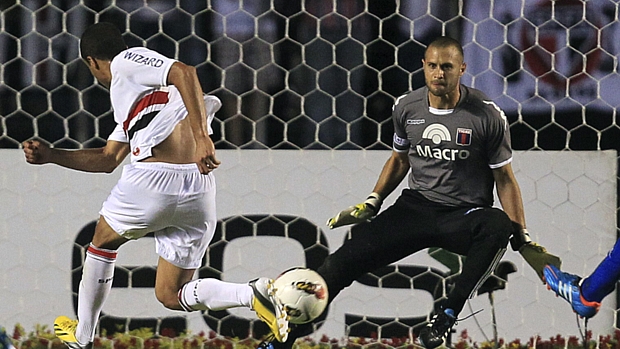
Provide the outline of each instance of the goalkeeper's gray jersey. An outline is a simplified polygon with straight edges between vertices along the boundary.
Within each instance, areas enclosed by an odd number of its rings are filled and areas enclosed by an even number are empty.
[[[452,206],[491,206],[493,202],[494,179],[492,173],[492,169],[504,166],[512,160],[509,129],[505,115],[498,106],[487,98],[481,91],[460,85],[461,98],[454,110],[445,116],[429,112],[428,89],[423,87],[398,98],[394,106],[392,116],[395,130],[393,146],[394,150],[400,152],[408,151],[411,172],[409,176],[409,187],[417,191],[431,201]]]

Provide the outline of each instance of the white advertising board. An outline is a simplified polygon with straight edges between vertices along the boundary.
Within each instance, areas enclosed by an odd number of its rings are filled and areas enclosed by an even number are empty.
[[[37,324],[51,325],[57,315],[73,315],[71,262],[75,238],[80,230],[97,219],[99,209],[120,174],[120,169],[111,174],[86,174],[52,165],[36,166],[25,164],[21,150],[0,150],[0,325],[11,328],[16,322],[31,330]],[[363,200],[372,188],[390,151],[332,151],[222,150],[217,153],[223,165],[216,171],[218,217],[222,218],[251,214],[301,216],[315,225],[326,238],[330,251],[336,250],[346,236],[349,228],[327,229],[324,222],[340,210]],[[535,240],[562,257],[564,270],[585,275],[594,268],[616,241],[616,196],[617,156],[615,151],[591,152],[532,152],[515,152],[513,166],[522,190],[529,229]],[[519,338],[526,342],[531,336],[579,335],[569,306],[546,289],[518,254],[509,249],[504,258],[517,266],[517,272],[509,275],[505,289],[492,292],[499,336],[508,340]],[[338,296],[331,306],[328,319],[319,332],[333,338],[342,338],[346,335],[345,314],[390,318],[425,316],[431,311],[433,298],[426,292],[410,289],[394,289],[371,287],[356,282]],[[304,253],[299,243],[275,237],[238,238],[229,242],[224,252],[222,280],[244,282],[258,276],[274,277],[287,267],[304,264]],[[127,317],[188,316],[190,329],[195,332],[209,329],[199,313],[187,314],[165,310],[156,300],[151,288],[114,288],[103,310],[107,314]],[[456,328],[457,334],[466,329],[473,340],[480,342],[492,335],[491,309],[488,296],[473,298],[460,315],[483,309],[475,318],[461,322]],[[120,249],[117,265],[156,265],[153,240],[148,238],[127,244]],[[591,320],[589,327],[595,335],[611,333],[614,325],[615,297],[609,297],[604,301],[601,313]],[[423,252],[400,261],[398,265],[423,265],[446,271],[446,267]],[[253,318],[251,311],[234,310],[236,316]],[[398,196],[400,187],[386,201],[383,207],[389,206]]]

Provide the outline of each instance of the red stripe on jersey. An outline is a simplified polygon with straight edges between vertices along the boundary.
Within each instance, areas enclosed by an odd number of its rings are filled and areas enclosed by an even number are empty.
[[[135,105],[130,112],[127,119],[123,123],[123,127],[124,131],[128,130],[131,120],[137,116],[142,111],[150,106],[160,104],[164,104],[168,103],[169,99],[168,92],[160,91],[156,91],[149,94],[140,99]]]
[[[87,250],[87,253],[90,253],[97,256],[107,259],[112,260],[116,259],[117,255],[117,251],[110,250],[100,249],[92,245],[90,245]]]

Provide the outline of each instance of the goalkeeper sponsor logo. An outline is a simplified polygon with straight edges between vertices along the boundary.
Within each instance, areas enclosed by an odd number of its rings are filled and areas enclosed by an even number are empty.
[[[435,123],[428,126],[423,132],[422,138],[431,140],[435,144],[439,144],[444,141],[450,142],[451,140],[450,132],[445,125]]]
[[[471,153],[467,150],[461,149],[439,148],[434,148],[428,145],[424,145],[416,144],[416,150],[419,156],[423,157],[449,161],[454,161],[458,159],[467,159]],[[447,127],[441,124],[431,124],[423,131],[422,138],[430,140],[434,144],[438,145],[444,142],[451,142],[452,138]],[[468,137],[472,137],[470,133]]]
[[[423,146],[419,145],[416,145],[417,154],[422,157],[433,158],[441,160],[454,161],[458,159],[464,160],[468,158],[470,154],[469,150],[447,149],[432,148],[427,145]]]

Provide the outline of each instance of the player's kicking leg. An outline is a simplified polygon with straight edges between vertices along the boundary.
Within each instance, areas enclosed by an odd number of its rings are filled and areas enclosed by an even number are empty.
[[[259,278],[249,283],[253,290],[254,294],[252,301],[252,309],[256,312],[257,316],[269,326],[275,339],[280,342],[285,342],[287,339],[289,331],[289,327],[288,316],[280,301],[275,296],[275,289],[273,285],[273,280],[266,278]]]

